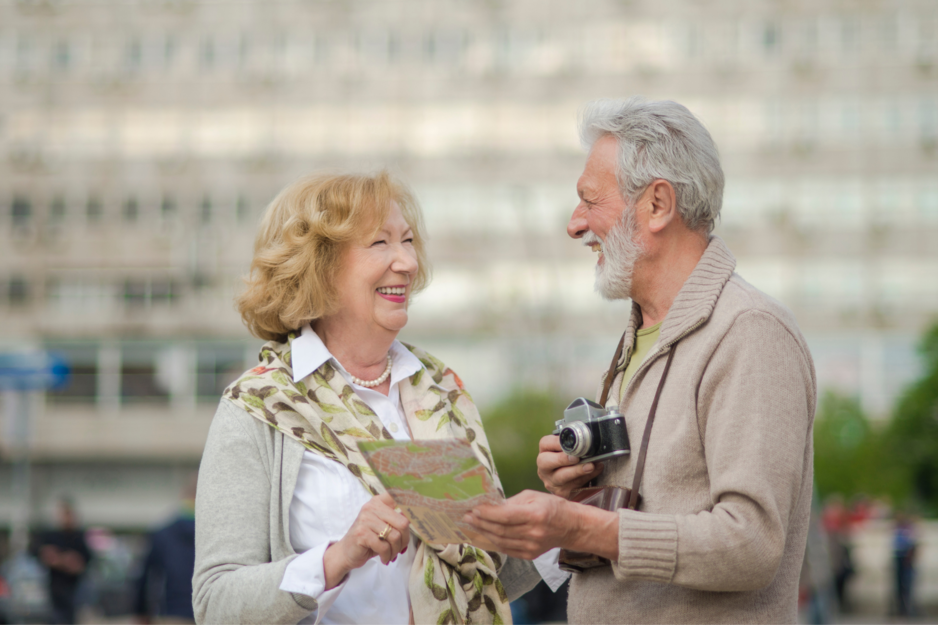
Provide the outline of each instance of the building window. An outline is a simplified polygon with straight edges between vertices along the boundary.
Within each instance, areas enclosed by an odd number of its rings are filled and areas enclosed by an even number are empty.
[[[22,306],[28,303],[30,296],[29,284],[25,278],[21,276],[14,276],[9,279],[7,291],[7,297],[8,301],[11,306]]]
[[[781,44],[781,31],[777,23],[768,23],[764,25],[762,32],[762,47],[766,54],[773,57],[779,51]]]
[[[148,302],[148,282],[144,280],[128,280],[124,282],[123,299],[126,304],[132,306],[145,306]]]
[[[176,43],[175,38],[171,35],[166,35],[163,45],[163,65],[165,70],[171,68],[175,60],[176,52]]]
[[[239,223],[243,223],[247,220],[249,211],[249,207],[247,199],[244,195],[239,195],[236,202],[236,218]]]
[[[142,46],[141,41],[137,38],[133,38],[128,42],[126,52],[126,60],[128,71],[135,72],[139,70],[142,64]]]
[[[817,51],[818,43],[818,25],[816,20],[810,19],[803,23],[801,28],[800,47],[801,54],[805,59],[814,57]]]
[[[211,223],[212,219],[212,206],[211,199],[207,196],[203,198],[200,209],[200,220],[202,224],[207,224]]]
[[[54,404],[93,404],[97,395],[98,381],[97,350],[94,346],[82,346],[49,344],[45,348],[62,356],[69,366],[69,376],[66,385],[62,388],[49,391],[46,396],[48,401]]]
[[[317,34],[313,41],[313,58],[314,62],[321,65],[326,63],[330,57],[330,46],[329,41],[325,35]]]
[[[215,64],[215,44],[213,38],[207,38],[202,41],[200,49],[200,61],[201,67],[205,70],[211,70]]]
[[[241,34],[238,41],[237,58],[238,67],[241,69],[247,68],[249,62],[250,48],[250,44],[248,38],[245,34]]]
[[[686,27],[683,40],[683,44],[685,57],[692,60],[697,59],[701,56],[702,48],[702,41],[701,28],[699,24],[689,23]]]
[[[175,290],[174,283],[170,280],[152,280],[150,283],[150,302],[154,304],[166,304],[171,303],[175,296]]]
[[[198,347],[197,358],[197,378],[196,391],[199,401],[217,402],[221,394],[228,385],[239,377],[245,368],[243,345],[203,345]]]
[[[920,104],[919,116],[920,126],[920,135],[923,140],[933,142],[938,136],[938,107],[935,100],[931,99],[925,99]]]
[[[53,66],[55,70],[64,72],[70,68],[71,62],[71,51],[68,42],[64,41],[60,41],[54,46],[53,57]]]
[[[926,220],[930,222],[934,222],[938,221],[938,188],[927,188],[920,191],[918,195],[918,205],[921,216]]]
[[[129,279],[124,282],[123,289],[123,302],[130,307],[139,307],[148,308],[154,305],[169,304],[178,296],[176,284],[171,280]]]
[[[66,209],[65,202],[61,196],[57,196],[53,198],[50,206],[49,217],[49,221],[51,225],[58,225],[64,222]]]
[[[898,103],[894,101],[890,101],[886,103],[884,110],[884,126],[887,132],[890,136],[895,137],[900,134],[902,127],[902,117],[900,112],[900,108]]]
[[[12,201],[11,208],[11,220],[14,228],[20,228],[28,226],[32,220],[32,208],[31,203],[27,198],[20,196],[15,196]]]
[[[88,201],[86,208],[87,221],[92,224],[96,224],[101,222],[103,215],[103,207],[100,199],[96,197],[91,197]]]
[[[161,216],[163,220],[169,220],[174,218],[176,213],[176,204],[173,198],[167,196],[163,198],[161,205]]]
[[[883,50],[889,52],[894,52],[898,49],[899,31],[899,22],[896,15],[894,14],[884,18],[880,26],[881,34],[881,41]]]
[[[157,363],[159,353],[156,346],[141,344],[124,344],[121,349],[120,395],[122,404],[166,404],[169,400],[169,393],[167,375],[159,375]]]
[[[17,40],[16,53],[16,67],[17,73],[24,74],[28,74],[31,68],[32,47],[32,43],[28,38],[22,37]]]
[[[139,216],[139,205],[137,199],[133,197],[127,199],[123,208],[123,218],[126,223],[137,223]]]
[[[856,51],[858,47],[860,28],[859,21],[854,17],[844,17],[840,22],[841,45],[844,53],[852,53]]]

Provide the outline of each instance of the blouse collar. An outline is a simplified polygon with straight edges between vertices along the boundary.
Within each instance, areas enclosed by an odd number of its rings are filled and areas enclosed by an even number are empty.
[[[326,362],[331,360],[338,370],[346,372],[342,364],[334,357],[314,330],[307,324],[302,328],[301,335],[293,339],[291,347],[291,354],[293,369],[293,381],[298,382],[313,373]],[[394,340],[390,348],[392,363],[391,379],[392,385],[403,379],[408,378],[424,367],[417,357],[398,340]]]

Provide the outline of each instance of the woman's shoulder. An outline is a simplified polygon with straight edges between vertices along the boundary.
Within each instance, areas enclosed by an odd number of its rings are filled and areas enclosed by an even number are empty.
[[[272,429],[253,416],[229,397],[224,395],[219,402],[211,427],[212,431],[217,435],[223,435],[227,437],[238,436],[246,436],[252,438],[262,438]]]
[[[437,385],[464,390],[464,384],[455,371],[437,358],[425,350],[416,346],[402,342],[400,343],[413,354],[421,363],[429,375]]]

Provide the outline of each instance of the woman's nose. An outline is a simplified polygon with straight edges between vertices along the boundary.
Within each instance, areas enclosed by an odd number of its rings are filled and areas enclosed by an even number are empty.
[[[391,269],[397,273],[412,274],[416,272],[418,268],[418,264],[415,252],[403,245],[398,245],[396,254]]]

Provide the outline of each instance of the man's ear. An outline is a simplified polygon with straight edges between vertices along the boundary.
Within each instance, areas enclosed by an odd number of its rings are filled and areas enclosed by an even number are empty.
[[[676,195],[673,187],[667,180],[657,179],[651,183],[646,191],[649,201],[648,228],[653,233],[659,233],[674,220],[679,218],[677,212]]]

